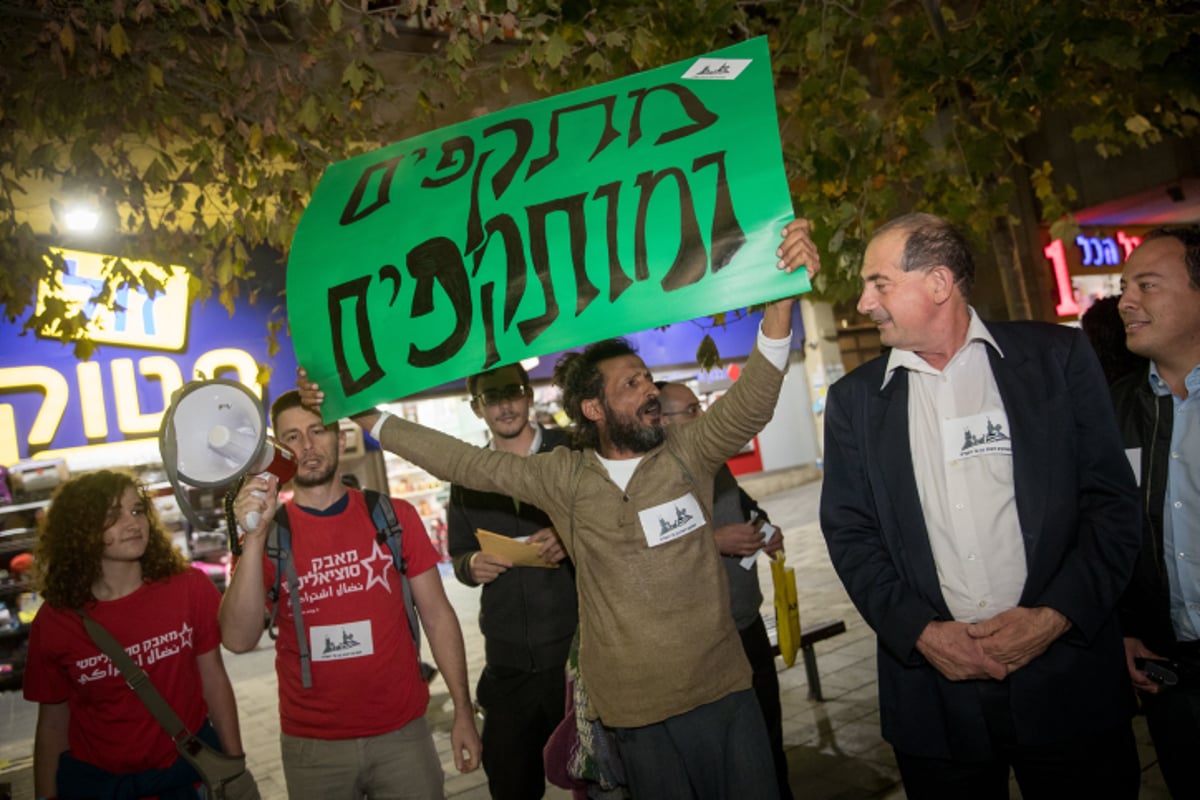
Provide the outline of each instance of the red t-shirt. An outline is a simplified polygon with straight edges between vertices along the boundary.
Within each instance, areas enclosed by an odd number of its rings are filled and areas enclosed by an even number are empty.
[[[110,661],[90,639],[76,611],[43,605],[32,623],[24,685],[24,698],[36,703],[68,703],[70,714],[67,740],[73,757],[118,774],[169,767],[179,754],[168,735]],[[196,569],[189,569],[182,574],[146,584],[124,598],[90,604],[85,610],[120,642],[193,734],[202,726],[208,714],[196,658],[220,645],[217,611],[221,595],[207,577]]]
[[[340,739],[373,736],[397,730],[425,713],[429,698],[428,686],[420,678],[417,659],[404,610],[401,586],[388,545],[376,542],[376,530],[361,492],[349,491],[347,508],[333,515],[315,515],[292,503],[287,505],[292,547],[300,588],[301,606],[312,659],[312,688],[302,688],[301,666],[286,574],[281,577],[277,622],[276,659],[282,732],[288,735],[322,739]],[[436,566],[438,559],[419,514],[408,502],[392,500],[398,520],[403,527],[402,548],[410,579]],[[275,560],[267,556],[264,565],[264,580],[268,589],[274,584]]]

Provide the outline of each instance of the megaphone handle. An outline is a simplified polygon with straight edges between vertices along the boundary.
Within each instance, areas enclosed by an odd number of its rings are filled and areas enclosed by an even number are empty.
[[[258,529],[262,516],[260,512],[256,511],[251,511],[246,513],[246,523],[248,527],[248,531],[254,531]],[[251,491],[252,495],[261,498],[266,496],[264,492],[256,489]],[[263,472],[253,476],[269,479],[273,473],[267,472]]]

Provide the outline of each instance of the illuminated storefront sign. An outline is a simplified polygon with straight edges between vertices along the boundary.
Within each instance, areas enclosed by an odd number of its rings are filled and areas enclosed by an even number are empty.
[[[1056,294],[1056,312],[1059,317],[1079,316],[1087,307],[1080,303],[1081,284],[1090,276],[1118,274],[1122,271],[1124,262],[1151,228],[1150,226],[1123,226],[1119,228],[1093,227],[1085,228],[1070,242],[1055,238],[1043,247],[1043,253],[1049,263],[1054,277]]]
[[[129,262],[129,268],[136,273],[146,273],[163,284],[163,291],[155,293],[153,297],[143,289],[120,288],[114,295],[114,309],[100,308],[90,300],[103,288],[104,262],[113,258],[101,254],[51,248],[64,259],[66,269],[59,277],[61,287],[53,287],[44,281],[39,284],[38,310],[43,312],[48,296],[54,296],[64,300],[75,310],[81,309],[97,328],[93,338],[95,342],[168,351],[180,351],[184,346],[187,332],[188,308],[188,274],[179,267],[170,272],[157,265],[147,262]],[[52,329],[38,333],[54,339],[56,331]]]
[[[71,348],[44,334],[22,333],[20,323],[0,322],[0,464],[8,465],[22,458],[55,454],[80,448],[112,449],[113,444],[154,438],[172,392],[196,376],[229,378],[243,383],[261,397],[264,389],[257,383],[261,364],[272,369],[266,391],[267,401],[293,386],[295,362],[286,334],[281,334],[281,349],[273,359],[267,355],[267,307],[239,300],[232,316],[216,302],[187,303],[187,274],[180,269],[172,276],[157,266],[139,263],[133,268],[149,270],[165,287],[152,298],[145,292],[128,289],[118,292],[116,312],[87,307],[98,286],[103,255],[60,250],[68,270],[59,276],[62,287],[57,293],[50,285],[39,286],[39,306],[51,292],[84,310],[97,328],[93,338],[101,345],[89,361],[77,361]]]

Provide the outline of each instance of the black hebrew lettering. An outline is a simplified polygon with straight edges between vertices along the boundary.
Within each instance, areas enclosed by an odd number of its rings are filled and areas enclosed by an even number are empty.
[[[330,320],[332,345],[335,363],[343,392],[348,398],[362,391],[385,376],[376,354],[366,306],[366,296],[371,280],[370,275],[332,286],[328,291],[328,315]],[[345,323],[342,307],[345,300],[355,301],[354,321],[361,357],[368,367],[362,375],[355,378],[348,363],[346,351]]]
[[[420,163],[426,157],[428,152],[426,147],[420,147],[413,151],[414,163]]]
[[[495,282],[488,281],[481,286],[480,295],[482,320],[485,333],[485,360],[479,371],[486,370],[490,368],[498,362],[500,358],[495,339],[494,320],[494,296]]]
[[[524,161],[531,148],[534,134],[532,123],[526,118],[514,118],[486,128],[483,132],[484,137],[490,137],[502,131],[508,130],[513,133],[516,139],[516,144],[513,154],[497,172],[492,179],[493,196],[498,199],[511,184],[520,166]]]
[[[615,302],[619,297],[633,282],[628,276],[620,261],[618,245],[618,197],[621,184],[618,180],[598,187],[593,194],[593,199],[606,198],[606,241],[608,254],[609,290],[609,303]]]
[[[461,162],[454,171],[447,175],[440,177],[425,177],[421,183],[422,188],[436,188],[445,186],[457,180],[469,171],[474,162],[474,141],[468,136],[457,136],[442,143],[442,156],[436,168],[438,171],[452,168],[458,160],[457,154],[461,154]]]
[[[450,359],[462,348],[469,335],[473,312],[470,283],[462,256],[454,242],[444,237],[434,237],[414,247],[407,255],[407,267],[410,275],[416,280],[410,317],[414,319],[434,312],[434,286],[439,285],[448,297],[450,306],[455,311],[456,319],[453,329],[441,343],[430,349],[422,349],[411,343],[407,363],[418,368],[431,367]]]
[[[635,89],[627,96],[636,98],[630,124],[628,146],[632,148],[642,136],[641,120],[644,102],[653,93],[663,91],[673,93],[679,100],[684,111],[692,122],[661,134],[656,141],[655,145],[662,145],[694,134],[714,124],[719,120],[719,116],[706,107],[699,97],[686,87],[676,82],[653,87]]]
[[[401,283],[401,276],[397,266],[390,264],[386,264],[381,267],[378,274],[380,282],[391,281],[392,285],[392,294],[388,304],[389,307],[394,305]]]
[[[340,218],[340,225],[345,226],[360,221],[389,203],[390,188],[396,169],[404,156],[397,156],[368,166],[360,176]],[[380,173],[375,200],[364,208],[359,208],[368,188],[376,174]]]
[[[482,261],[494,234],[499,234],[503,240],[505,251],[505,262],[507,267],[505,301],[503,328],[506,332],[510,328],[524,294],[526,285],[527,267],[521,231],[513,218],[507,214],[501,214],[489,220],[486,226],[487,239],[484,246],[473,253],[474,262],[473,277],[478,276]]]
[[[657,187],[668,177],[673,178],[678,189],[680,217],[679,222],[679,243],[674,260],[661,282],[662,289],[668,292],[696,283],[704,277],[708,262],[708,255],[701,237],[690,185],[683,171],[673,166],[657,172],[642,172],[634,182],[641,189],[635,225],[635,277],[639,280],[647,279],[649,272],[647,238],[647,216],[651,199]]]
[[[588,194],[582,193],[527,207],[529,223],[529,246],[535,274],[542,286],[546,299],[546,311],[541,315],[518,323],[518,328],[526,344],[532,343],[558,316],[558,305],[550,274],[549,251],[547,239],[547,217],[554,212],[567,212],[571,259],[574,271],[576,294],[575,314],[576,318],[600,292],[586,275],[586,248],[587,232],[583,206]]]
[[[479,196],[479,188],[482,174],[486,163],[493,151],[487,151],[479,158],[478,167],[473,174],[467,222],[467,234],[464,252],[469,253],[473,251],[483,243],[483,231],[481,223],[481,218]]]
[[[554,291],[553,280],[549,270],[549,260],[548,247],[545,236],[545,213],[534,214],[532,208],[527,210],[529,214],[530,248],[537,285],[541,287],[545,303],[545,309],[543,313],[535,317],[518,322],[518,329],[525,343],[529,344],[534,340],[557,319],[559,312],[558,301]],[[534,233],[535,225],[540,227],[540,236]],[[509,296],[511,302],[513,286],[510,281]],[[521,282],[525,282],[524,276]]]
[[[729,264],[738,251],[745,245],[746,237],[734,211],[725,166],[725,151],[719,151],[696,158],[693,163],[693,174],[706,167],[714,164],[717,168],[715,201],[710,241],[712,250],[712,270],[714,274]]]
[[[550,140],[547,153],[531,161],[526,177],[527,181],[558,158],[558,147],[560,128],[560,119],[566,114],[591,108],[597,106],[603,106],[605,111],[604,127],[596,147],[587,161],[592,160],[610,144],[621,136],[613,124],[613,119],[616,97],[611,95],[572,106],[555,109],[551,116],[549,136]]]

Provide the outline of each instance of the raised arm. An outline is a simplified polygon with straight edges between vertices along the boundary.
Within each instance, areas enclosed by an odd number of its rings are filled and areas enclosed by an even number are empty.
[[[784,240],[776,252],[779,259],[775,266],[790,274],[800,269],[805,269],[810,279],[820,271],[820,258],[818,250],[811,238],[811,223],[805,219],[796,219],[784,227],[782,234]],[[791,332],[791,313],[796,297],[790,296],[766,304],[762,326],[763,335],[773,339],[780,339],[789,336]]]

